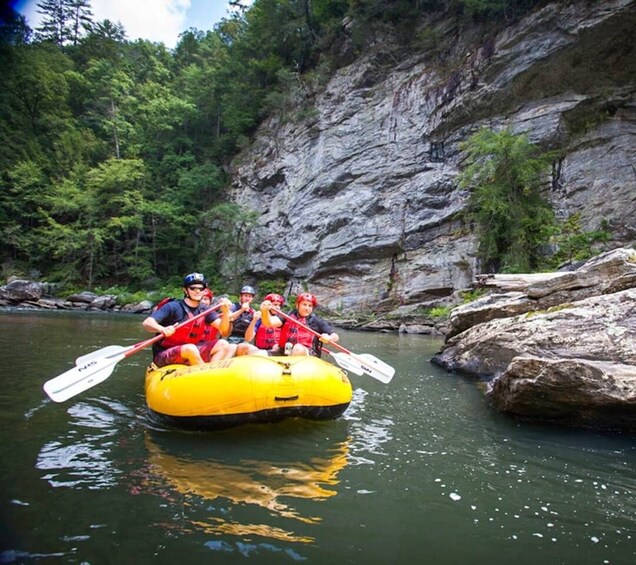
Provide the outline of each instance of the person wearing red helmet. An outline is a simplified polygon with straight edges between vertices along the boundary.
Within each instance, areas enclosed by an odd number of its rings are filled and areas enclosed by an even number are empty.
[[[231,328],[230,319],[231,303],[228,299],[222,300],[220,317],[216,312],[211,312],[201,319],[175,329],[175,325],[183,323],[209,307],[201,305],[201,298],[207,287],[207,281],[201,273],[191,273],[184,278],[183,285],[184,299],[169,301],[156,310],[142,322],[142,326],[148,331],[163,335],[165,339],[153,344],[153,362],[159,367],[171,364],[201,365],[212,360],[224,359],[236,355],[236,346],[219,337],[228,335]]]
[[[262,323],[262,311],[255,312],[256,323],[254,329],[255,334],[254,343],[257,348],[276,354],[280,350],[279,345],[280,327],[266,326]],[[285,302],[284,297],[276,293],[270,293],[265,296],[264,301],[269,301],[274,308],[282,308]]]
[[[318,303],[316,297],[310,293],[301,293],[296,300],[296,308],[289,314],[289,318],[297,320],[300,325],[286,319],[282,320],[277,316],[271,315],[270,310],[273,306],[270,301],[264,301],[261,305],[262,322],[266,326],[277,327],[281,328],[279,339],[279,346],[286,354],[295,355],[310,355],[321,356],[322,343],[339,342],[339,336],[334,330],[332,326],[313,312]],[[320,339],[306,329],[303,325],[322,335]]]
[[[204,289],[202,293],[201,298],[200,304],[205,307],[209,307],[210,306],[214,296],[214,293],[209,287]]]

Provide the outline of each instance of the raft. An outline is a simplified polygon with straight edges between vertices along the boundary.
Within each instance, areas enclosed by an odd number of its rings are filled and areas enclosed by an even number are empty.
[[[253,356],[242,356],[198,366],[170,365],[159,368],[152,365],[146,371],[145,389],[146,401],[151,414],[160,422],[187,429],[221,429],[251,423],[271,423],[294,417],[316,420],[335,419],[342,415],[352,400],[352,388],[346,373],[341,369],[321,359],[311,356]]]

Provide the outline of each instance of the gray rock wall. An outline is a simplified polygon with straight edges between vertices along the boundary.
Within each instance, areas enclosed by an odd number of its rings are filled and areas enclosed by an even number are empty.
[[[563,217],[580,211],[585,229],[597,229],[602,218],[610,221],[616,237],[611,246],[630,245],[636,232],[635,208],[636,174],[633,153],[636,130],[636,60],[632,30],[636,29],[636,0],[615,0],[604,2],[553,2],[494,36],[476,28],[459,28],[454,22],[437,22],[435,48],[404,54],[386,41],[337,74],[314,102],[310,118],[274,117],[262,125],[252,145],[232,164],[232,201],[261,213],[259,223],[250,240],[251,274],[256,280],[280,277],[313,290],[325,306],[347,312],[368,308],[390,310],[401,304],[432,303],[449,298],[455,290],[467,287],[480,270],[475,257],[476,238],[462,219],[467,194],[458,188],[456,179],[462,159],[457,145],[480,127],[509,127],[547,148],[563,150],[546,193]]]

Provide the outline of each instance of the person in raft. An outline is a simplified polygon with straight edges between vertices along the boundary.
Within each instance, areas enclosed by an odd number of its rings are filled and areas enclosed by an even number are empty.
[[[250,306],[255,296],[255,291],[252,286],[246,285],[241,288],[239,302],[232,305],[232,311],[230,315],[230,320],[233,324],[228,342],[233,343],[241,343],[245,341],[250,342],[254,336],[254,328],[256,321],[254,317],[255,310]]]
[[[203,292],[202,292],[200,304],[204,307],[209,308],[214,297],[214,292],[208,287],[209,288],[205,288]]]
[[[254,327],[254,343],[257,348],[267,351],[272,354],[277,354],[280,350],[279,343],[280,331],[280,327],[266,326],[262,323],[262,311],[256,311],[254,316],[257,320]],[[271,293],[265,296],[264,301],[270,302],[272,307],[279,309],[283,307],[285,302],[283,295]]]
[[[317,298],[311,293],[301,293],[296,300],[296,307],[288,316],[322,335],[319,339],[306,329],[290,320],[282,319],[270,313],[270,309],[274,307],[270,301],[264,301],[261,306],[262,323],[268,327],[277,327],[281,329],[279,339],[279,347],[287,355],[312,355],[321,357],[322,343],[336,342],[340,339],[332,326],[313,312],[317,304]]]
[[[153,362],[158,367],[173,364],[198,365],[215,360],[225,359],[236,355],[236,346],[219,337],[228,335],[230,331],[230,321],[231,301],[221,300],[221,316],[214,311],[196,321],[175,330],[175,325],[183,322],[209,307],[201,305],[201,297],[207,286],[207,281],[202,273],[191,273],[184,278],[183,283],[184,299],[167,302],[143,321],[142,325],[147,331],[165,335],[165,339],[153,344]]]

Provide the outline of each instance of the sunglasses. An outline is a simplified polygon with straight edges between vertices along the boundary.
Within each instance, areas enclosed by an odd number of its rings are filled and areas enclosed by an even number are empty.
[[[190,286],[189,285],[188,290],[194,291],[198,291],[202,292],[204,289],[205,291],[205,287],[195,286]]]

